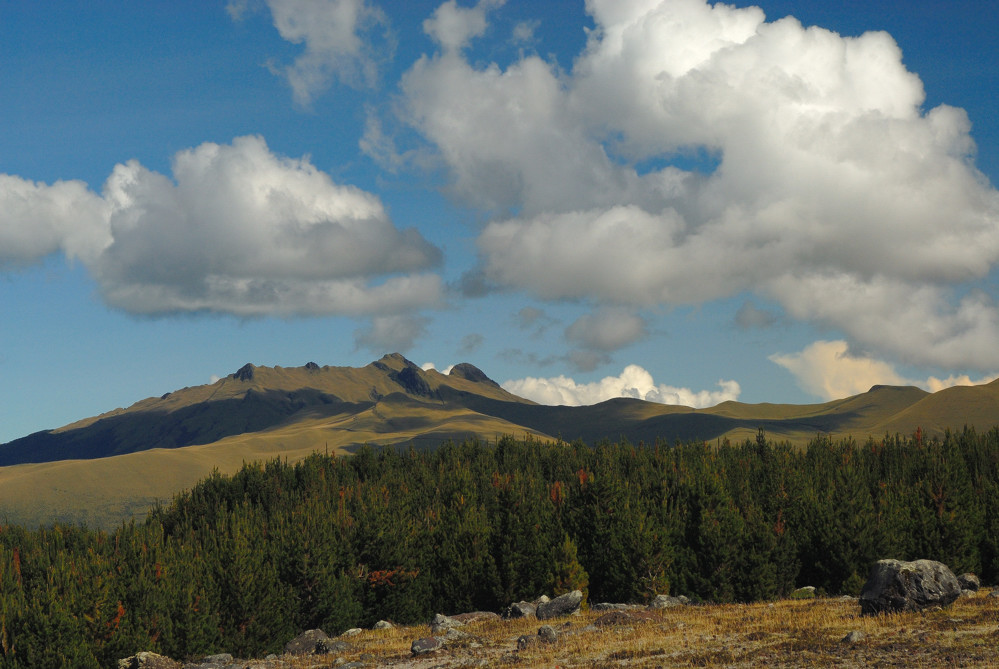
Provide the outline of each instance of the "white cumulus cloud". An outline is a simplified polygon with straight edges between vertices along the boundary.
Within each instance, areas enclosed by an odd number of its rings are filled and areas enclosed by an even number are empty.
[[[29,262],[58,249],[83,260],[108,304],[138,314],[205,311],[248,316],[281,315],[386,315],[437,305],[443,294],[441,278],[427,271],[441,263],[442,253],[415,230],[395,228],[378,197],[352,186],[339,185],[305,159],[283,158],[271,152],[261,137],[237,137],[230,146],[206,143],[175,155],[172,179],[132,161],[116,166],[99,196],[78,182],[60,182],[50,186],[32,184],[16,177],[0,177],[0,240],[9,240],[9,261]]]
[[[29,181],[13,175],[0,174],[0,268],[29,265],[50,254],[61,251],[69,257],[89,261],[100,253],[111,241],[107,223],[107,204],[81,181],[59,181],[51,185]]]
[[[447,0],[436,9],[432,16],[424,21],[423,26],[424,32],[435,40],[445,50],[457,50],[467,46],[470,40],[482,35],[487,29],[487,12],[504,5],[506,0],[480,0],[474,7],[459,7],[455,0]]]
[[[297,103],[307,106],[337,78],[350,85],[372,85],[376,79],[379,61],[384,59],[387,45],[373,46],[376,40],[384,42],[384,37],[377,34],[379,28],[387,30],[387,20],[381,9],[365,0],[265,0],[273,17],[274,25],[281,37],[291,43],[304,45],[304,52],[296,58],[293,64],[282,67],[271,66],[274,71],[287,79]],[[231,0],[227,8],[234,20],[239,20],[247,10],[247,0]]]
[[[848,37],[786,17],[769,23],[761,10],[699,0],[592,0],[585,6],[595,22],[586,46],[568,72],[536,56],[526,56],[505,67],[469,63],[456,49],[419,59],[402,79],[403,120],[421,133],[446,168],[451,196],[493,215],[477,239],[484,284],[517,288],[548,300],[578,299],[627,307],[701,303],[747,292],[778,301],[787,316],[839,329],[869,350],[917,364],[986,371],[999,368],[999,312],[992,300],[964,289],[992,272],[999,261],[999,194],[975,167],[970,121],[963,110],[943,104],[926,110],[922,81],[905,67],[900,47],[883,31]],[[677,167],[690,155],[708,156],[717,166],[701,171]]]
[[[606,377],[593,383],[578,383],[571,378],[563,375],[546,378],[529,377],[522,379],[505,381],[501,386],[509,392],[542,404],[553,405],[586,406],[620,397],[627,397],[665,404],[703,408],[713,406],[728,400],[737,400],[741,391],[739,384],[732,380],[722,380],[718,382],[719,389],[714,391],[704,390],[699,391],[662,384],[656,384],[651,374],[641,366],[632,364],[625,367],[620,375]]]

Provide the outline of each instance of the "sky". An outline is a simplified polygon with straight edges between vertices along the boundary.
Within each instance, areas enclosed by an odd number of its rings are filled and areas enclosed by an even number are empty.
[[[621,395],[704,408],[723,401],[809,403],[854,395],[877,383],[939,388],[988,381],[999,375],[999,15],[970,0],[895,3],[814,0],[713,3],[697,0],[503,1],[237,0],[143,3],[103,0],[39,2],[0,2],[0,443],[224,376],[245,364],[362,366],[394,351],[427,368],[471,362],[512,392],[548,404],[590,404]]]

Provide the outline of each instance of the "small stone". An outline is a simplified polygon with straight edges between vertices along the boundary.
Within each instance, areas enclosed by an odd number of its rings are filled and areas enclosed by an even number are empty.
[[[640,610],[646,608],[646,607],[640,604],[607,603],[598,603],[591,606],[592,611],[607,611],[630,610]]]
[[[118,660],[118,669],[180,669],[181,664],[167,657],[152,652],[142,651],[132,656]]]
[[[363,630],[359,628],[350,628],[341,633],[340,637],[349,637],[361,634]]]
[[[686,597],[680,596],[678,597],[659,594],[650,603],[648,607],[650,609],[663,609],[686,605],[689,601]]]
[[[373,629],[377,630],[388,629],[393,629],[394,626],[390,621],[380,620],[374,624]]]
[[[450,629],[464,626],[464,623],[460,621],[442,614],[436,614],[430,624],[432,634],[437,635],[445,632]]]
[[[318,642],[329,639],[328,635],[321,629],[312,629],[304,632],[285,644],[284,651],[286,654],[297,655],[311,654],[315,653]]]
[[[418,639],[412,642],[411,649],[412,655],[417,656],[423,655],[435,652],[444,647],[443,643],[440,639],[433,637],[427,637]]]
[[[859,642],[865,638],[865,634],[860,631],[855,630],[849,632],[842,640],[843,643],[848,643],[853,644]]]
[[[324,639],[317,642],[315,648],[315,654],[320,655],[339,653],[349,650],[351,646],[347,642],[331,639]]]
[[[541,642],[551,644],[556,642],[558,637],[558,633],[551,625],[545,625],[540,627],[537,633],[537,637]]]
[[[958,582],[962,590],[968,590],[976,592],[980,589],[981,585],[979,577],[973,573],[964,573],[958,576]]]
[[[805,586],[795,590],[790,594],[789,598],[793,600],[812,599],[816,598],[816,588],[813,586]]]
[[[494,612],[484,611],[475,611],[471,612],[463,613],[449,617],[453,620],[466,624],[477,622],[499,620],[500,616]]]

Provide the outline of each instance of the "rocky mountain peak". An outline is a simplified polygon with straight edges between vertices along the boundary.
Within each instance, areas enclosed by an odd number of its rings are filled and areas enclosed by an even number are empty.
[[[230,376],[234,379],[242,381],[250,381],[254,378],[255,365],[248,363],[242,367]]]
[[[459,378],[478,383],[484,383],[495,387],[499,387],[499,385],[478,368],[470,363],[459,363],[452,368],[448,375]]]

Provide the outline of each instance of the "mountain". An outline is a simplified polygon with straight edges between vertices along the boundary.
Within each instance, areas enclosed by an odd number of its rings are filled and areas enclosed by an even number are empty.
[[[313,362],[294,368],[247,365],[213,384],[186,388],[52,430],[35,433],[0,446],[0,518],[32,525],[60,520],[107,526],[134,515],[190,486],[214,471],[234,472],[245,462],[279,457],[294,462],[317,450],[348,454],[364,444],[433,447],[448,439],[462,440],[472,436],[492,440],[504,435],[595,442],[603,439],[654,442],[737,440],[754,438],[761,427],[773,439],[804,443],[818,434],[863,439],[897,433],[910,434],[919,426],[928,437],[968,425],[984,431],[999,423],[999,381],[981,386],[952,388],[931,394],[914,387],[876,386],[864,394],[820,404],[794,405],[726,403],[700,410],[621,397],[586,407],[542,406],[507,392],[473,364],[458,364],[446,375],[434,370],[423,370],[399,354],[390,354],[362,368],[319,366]]]
[[[321,367],[311,362],[299,368],[259,367],[249,364],[213,384],[179,390],[54,430],[35,433],[0,446],[0,466],[32,462],[101,458],[160,448],[178,448],[214,443],[232,436],[263,433],[298,432],[305,426],[323,433],[333,429],[336,448],[349,449],[365,443],[388,443],[451,436],[461,439],[476,431],[452,424],[462,414],[460,400],[465,394],[503,402],[528,402],[507,392],[471,364],[458,365],[446,376],[435,371],[424,371],[399,354],[391,354],[363,368]],[[521,432],[516,426],[496,425],[507,430]],[[399,436],[372,439],[371,434]]]

